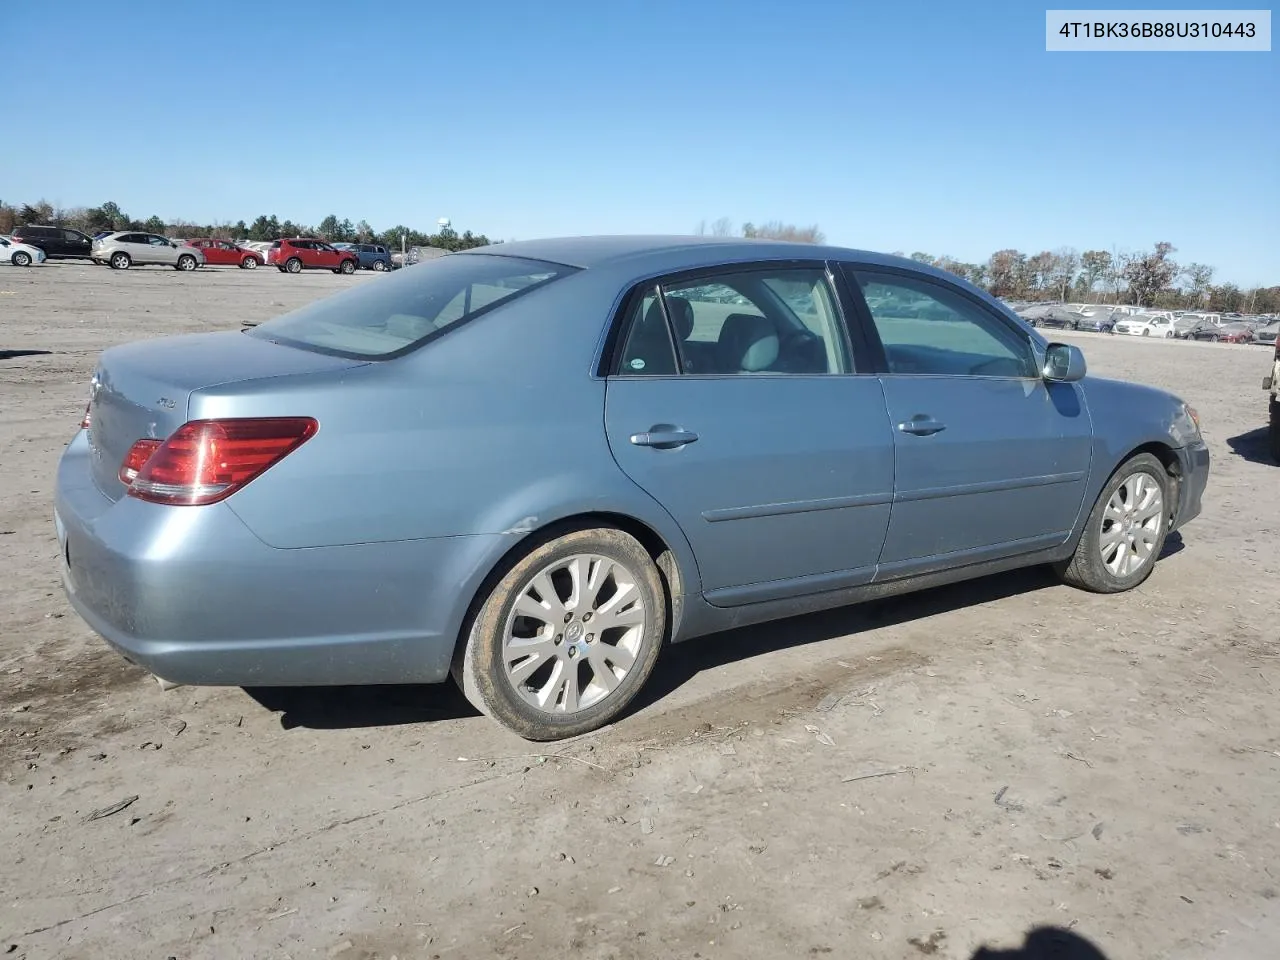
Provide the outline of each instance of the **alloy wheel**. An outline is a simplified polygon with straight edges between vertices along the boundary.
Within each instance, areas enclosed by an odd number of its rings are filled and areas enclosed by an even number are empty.
[[[511,688],[529,705],[548,714],[567,715],[586,710],[605,700],[617,689],[639,657],[650,617],[634,573],[616,560],[594,554],[577,554],[560,560],[538,572],[522,587],[508,616],[502,638],[502,668]]]

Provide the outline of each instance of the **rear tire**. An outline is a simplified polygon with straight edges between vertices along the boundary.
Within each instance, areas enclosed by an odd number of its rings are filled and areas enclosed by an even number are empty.
[[[299,258],[294,257],[286,261],[284,268],[286,272],[294,274],[300,273],[303,265]]]
[[[1150,333],[1149,329],[1144,329],[1141,335],[1144,337],[1148,337]]]
[[[658,568],[643,546],[629,534],[614,528],[577,529],[540,542],[510,566],[483,599],[453,666],[453,674],[465,696],[476,708],[526,739],[537,741],[557,740],[596,730],[621,714],[651,674],[666,636],[667,600]],[[584,686],[583,668],[591,673]]]
[[[14,266],[23,267],[29,267],[32,261],[31,256],[24,251],[17,251],[12,254],[11,262]]]
[[[1115,593],[1129,590],[1141,584],[1151,573],[1162,551],[1169,524],[1171,483],[1164,465],[1152,454],[1135,455],[1117,468],[1098,496],[1073,555],[1055,568],[1062,581],[1078,588],[1097,593]]]
[[[385,262],[381,260],[376,260],[373,264],[372,269],[376,272],[383,272],[387,270],[387,266]]]
[[[127,253],[121,252],[117,252],[110,257],[108,262],[110,267],[117,270],[127,270],[131,265],[131,258]]]

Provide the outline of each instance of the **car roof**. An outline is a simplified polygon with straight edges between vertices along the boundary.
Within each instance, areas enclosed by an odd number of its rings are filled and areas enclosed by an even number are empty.
[[[921,272],[934,272],[934,268],[905,258],[846,248],[797,242],[720,237],[664,235],[608,235],[539,239],[508,242],[462,251],[467,254],[506,255],[549,261],[582,268],[588,268],[649,260],[687,260],[686,266],[691,268],[723,262],[758,259],[853,259],[885,265],[906,266]]]

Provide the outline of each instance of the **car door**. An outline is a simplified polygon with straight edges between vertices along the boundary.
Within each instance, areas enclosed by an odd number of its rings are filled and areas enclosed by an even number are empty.
[[[338,250],[326,243],[317,241],[313,245],[313,265],[319,268],[330,269],[336,269],[339,263],[340,254]]]
[[[1092,429],[1078,385],[1044,381],[1029,336],[1021,327],[957,285],[918,273],[887,268],[846,265],[854,312],[861,316],[876,350],[895,449],[895,480],[892,512],[876,578],[887,579],[1044,549],[1065,541],[1081,509],[1091,457]]]
[[[148,262],[163,265],[172,265],[177,263],[178,251],[171,241],[166,238],[156,235],[144,235],[148,247],[147,252]]]
[[[57,240],[64,256],[78,258],[90,256],[91,242],[87,236],[74,229],[62,229],[57,231],[58,235]]]
[[[875,375],[854,373],[849,345],[825,263],[802,263],[734,267],[648,283],[633,291],[624,310],[606,385],[605,429],[619,467],[673,516],[693,547],[706,600],[721,607],[784,598],[869,583],[888,525],[893,475],[893,443],[879,383]]]

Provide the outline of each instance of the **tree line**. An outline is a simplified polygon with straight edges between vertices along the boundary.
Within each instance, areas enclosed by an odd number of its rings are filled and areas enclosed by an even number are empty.
[[[916,250],[909,258],[946,270],[1006,300],[1108,302],[1160,308],[1201,308],[1219,312],[1280,313],[1280,285],[1243,289],[1232,283],[1213,283],[1215,268],[1199,263],[1180,264],[1171,257],[1177,250],[1168,242],[1158,242],[1150,251],[1077,250],[1066,248],[1029,254],[1011,248],[996,251],[984,262],[973,263]],[[290,236],[317,236],[332,242],[372,242],[395,248],[418,245],[459,251],[491,243],[485,235],[443,227],[433,234],[398,224],[379,233],[363,219],[356,222],[330,214],[314,226],[263,214],[249,222],[198,224],[188,221],[168,222],[154,215],[142,221],[128,217],[114,201],[95,207],[58,209],[43,200],[14,206],[0,201],[0,234],[7,234],[21,224],[48,224],[72,227],[90,234],[104,230],[142,230],[181,239],[205,236],[264,242]],[[826,237],[817,225],[802,227],[777,221],[756,225],[748,221],[737,228],[724,216],[709,225],[704,219],[695,229],[696,234],[824,243]]]
[[[98,206],[59,209],[42,200],[32,204],[11,205],[0,201],[0,234],[9,234],[18,226],[30,224],[62,226],[77,229],[91,235],[104,230],[137,230],[182,239],[210,237],[247,241],[269,241],[286,237],[306,236],[319,237],[331,242],[359,242],[380,243],[390,248],[430,246],[453,251],[488,245],[491,241],[484,235],[467,230],[460,233],[446,226],[431,234],[399,224],[381,232],[375,230],[363,219],[355,223],[331,214],[314,226],[286,219],[282,221],[275,214],[259,216],[249,223],[245,221],[199,224],[186,220],[168,221],[154,215],[144,220],[128,217],[116,203],[109,201]]]
[[[1075,250],[1069,247],[1030,255],[1011,248],[994,252],[985,262],[971,263],[918,251],[909,254],[912,260],[946,270],[1006,300],[1100,302],[1172,309],[1195,308],[1217,312],[1280,313],[1280,286],[1243,288],[1231,283],[1213,284],[1214,267],[1198,263],[1179,264],[1171,256],[1177,249],[1169,242],[1159,242],[1149,251]],[[820,243],[826,238],[817,226],[799,227],[775,221],[758,227],[748,222],[736,231],[727,217],[710,224],[702,220],[694,230],[698,235],[735,236]]]

